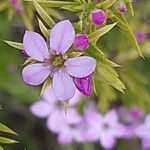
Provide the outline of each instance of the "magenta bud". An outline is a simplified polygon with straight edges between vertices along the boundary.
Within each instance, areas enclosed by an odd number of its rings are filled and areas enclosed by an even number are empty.
[[[74,82],[76,87],[83,95],[87,96],[91,96],[92,92],[92,80],[90,76],[82,78],[74,78]]]
[[[91,21],[96,25],[102,25],[106,23],[107,16],[105,12],[106,11],[100,10],[102,9],[98,9],[91,12]]]
[[[73,45],[74,48],[79,50],[84,51],[87,47],[88,49],[89,43],[89,39],[87,35],[85,34],[80,34],[76,35]]]
[[[142,42],[146,40],[147,36],[147,34],[145,32],[141,31],[137,31],[135,34],[137,41]]]
[[[118,9],[119,13],[123,13],[122,14],[127,12],[127,10],[126,5],[125,5],[121,3],[118,7]]]

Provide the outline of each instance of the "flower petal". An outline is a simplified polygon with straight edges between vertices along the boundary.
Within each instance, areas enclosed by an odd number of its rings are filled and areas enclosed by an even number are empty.
[[[102,146],[103,147],[106,149],[112,149],[116,143],[116,141],[114,137],[110,135],[105,133],[105,135],[104,133],[102,137],[101,135],[100,142],[100,143]]]
[[[35,32],[27,31],[26,30],[23,40],[24,49],[27,54],[28,55],[33,59],[37,60],[41,62],[43,62],[47,57],[48,59],[49,54],[46,42],[45,41],[42,36]]]
[[[65,64],[68,74],[74,77],[81,78],[89,76],[95,69],[96,65],[96,60],[94,58],[87,56],[80,56],[82,57],[70,58],[66,60]]]
[[[73,139],[72,131],[71,130],[66,128],[66,129],[59,133],[58,138],[57,139],[60,144],[65,144],[63,145],[71,144]]]
[[[65,128],[66,124],[65,118],[65,114],[64,110],[61,110],[55,109],[51,114],[49,118],[47,120],[47,126],[49,130],[55,133],[57,133],[61,131]]]
[[[44,92],[42,97],[47,101],[53,105],[54,104],[57,102],[57,98],[55,97],[52,85],[51,85],[44,91],[46,92]]]
[[[50,116],[51,109],[52,111],[51,105],[46,102],[47,101],[41,100],[39,101],[38,101],[34,103],[31,105],[30,110],[35,116],[42,118],[48,117],[49,114]]]
[[[146,138],[142,139],[142,145],[143,149],[148,149],[146,150],[150,149],[150,138]]]
[[[72,106],[76,105],[80,100],[81,98],[81,93],[76,89],[74,96],[69,100],[69,105]]]
[[[39,85],[44,82],[44,80],[48,77],[51,72],[51,71],[50,67],[47,67],[42,64],[43,63],[38,63],[36,64],[32,64],[25,67],[22,72],[23,80],[27,83],[31,85]]]
[[[75,37],[75,32],[73,27],[70,21],[69,20],[65,20],[63,21],[62,21],[58,23],[52,28],[50,36],[50,45],[51,49],[57,53],[58,54],[63,54],[70,48],[74,41]]]
[[[74,96],[75,92],[75,86],[73,82],[73,79],[67,74],[63,72],[56,72],[53,77],[53,87],[55,95],[57,98],[57,99],[62,101],[71,99]]]

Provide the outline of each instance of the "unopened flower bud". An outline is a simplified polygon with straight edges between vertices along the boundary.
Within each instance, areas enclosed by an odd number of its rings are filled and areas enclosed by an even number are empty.
[[[121,3],[118,7],[118,9],[119,13],[123,13],[122,14],[127,12],[127,10],[126,5],[125,5]]]
[[[92,80],[90,76],[82,78],[74,78],[74,82],[76,87],[83,95],[87,96],[91,96],[92,92]]]
[[[87,47],[88,49],[89,43],[89,39],[87,35],[85,34],[80,34],[76,35],[73,45],[74,48],[79,50],[84,51]]]
[[[105,12],[106,11],[100,10],[102,9],[98,9],[92,12],[91,13],[91,21],[96,25],[102,25],[106,23],[107,16]]]
[[[141,31],[137,31],[135,34],[137,41],[142,42],[146,40],[147,36],[147,34],[145,32]]]

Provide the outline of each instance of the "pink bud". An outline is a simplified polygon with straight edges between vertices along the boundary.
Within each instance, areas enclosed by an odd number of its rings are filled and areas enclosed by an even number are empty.
[[[74,48],[79,50],[84,51],[87,47],[88,49],[89,43],[89,39],[87,35],[85,34],[80,34],[76,35],[73,45]]]
[[[91,96],[92,92],[92,80],[90,76],[82,78],[74,78],[74,82],[76,87],[83,95],[87,96]]]
[[[127,11],[126,5],[125,5],[121,3],[118,7],[118,11],[123,14],[124,13],[128,12]]]
[[[106,23],[107,16],[105,12],[106,11],[100,10],[102,9],[98,9],[92,12],[91,13],[91,21],[96,25],[102,25]]]
[[[141,31],[137,31],[135,34],[137,41],[142,42],[146,40],[147,38],[147,34],[145,32]]]

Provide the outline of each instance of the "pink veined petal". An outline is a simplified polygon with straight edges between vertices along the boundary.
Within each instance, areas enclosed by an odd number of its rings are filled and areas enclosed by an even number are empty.
[[[55,133],[59,133],[60,132],[64,129],[66,125],[65,114],[64,110],[61,110],[55,109],[51,114],[47,121],[47,126],[49,130]]]
[[[58,23],[52,28],[50,36],[50,48],[58,54],[63,54],[70,48],[74,41],[75,37],[75,32],[73,27],[70,21],[69,20],[65,20],[63,21],[62,21]]]
[[[36,60],[42,62],[47,58],[48,59],[50,54],[49,54],[47,45],[45,41],[41,35],[35,32],[27,31],[26,31],[23,39],[23,43],[24,49],[28,56],[32,57],[31,58]]]
[[[101,136],[100,141],[101,146],[105,148],[106,149],[112,149],[116,143],[116,141],[114,137],[110,135],[105,133],[106,134],[104,134]]]
[[[47,101],[41,100],[39,101],[38,101],[32,104],[30,108],[30,110],[35,116],[40,118],[44,118],[49,116],[51,111],[52,111],[52,109],[51,105],[46,102]]]
[[[54,92],[52,85],[51,85],[44,91],[46,92],[44,92],[42,97],[51,104],[53,104],[57,102],[57,98],[55,97]]]
[[[96,60],[94,58],[87,56],[80,56],[82,57],[70,58],[65,61],[65,64],[68,74],[74,77],[81,78],[89,76],[92,72],[93,73],[96,67]]]
[[[69,75],[64,72],[56,72],[53,77],[53,87],[55,95],[56,96],[58,100],[63,101],[71,99],[74,96],[75,92],[75,86],[73,82],[73,80]]]
[[[41,63],[36,63],[38,64],[32,64],[25,67],[22,72],[23,80],[30,85],[39,85],[44,82],[44,80],[48,77],[51,72],[51,71],[50,67],[45,66]]]

